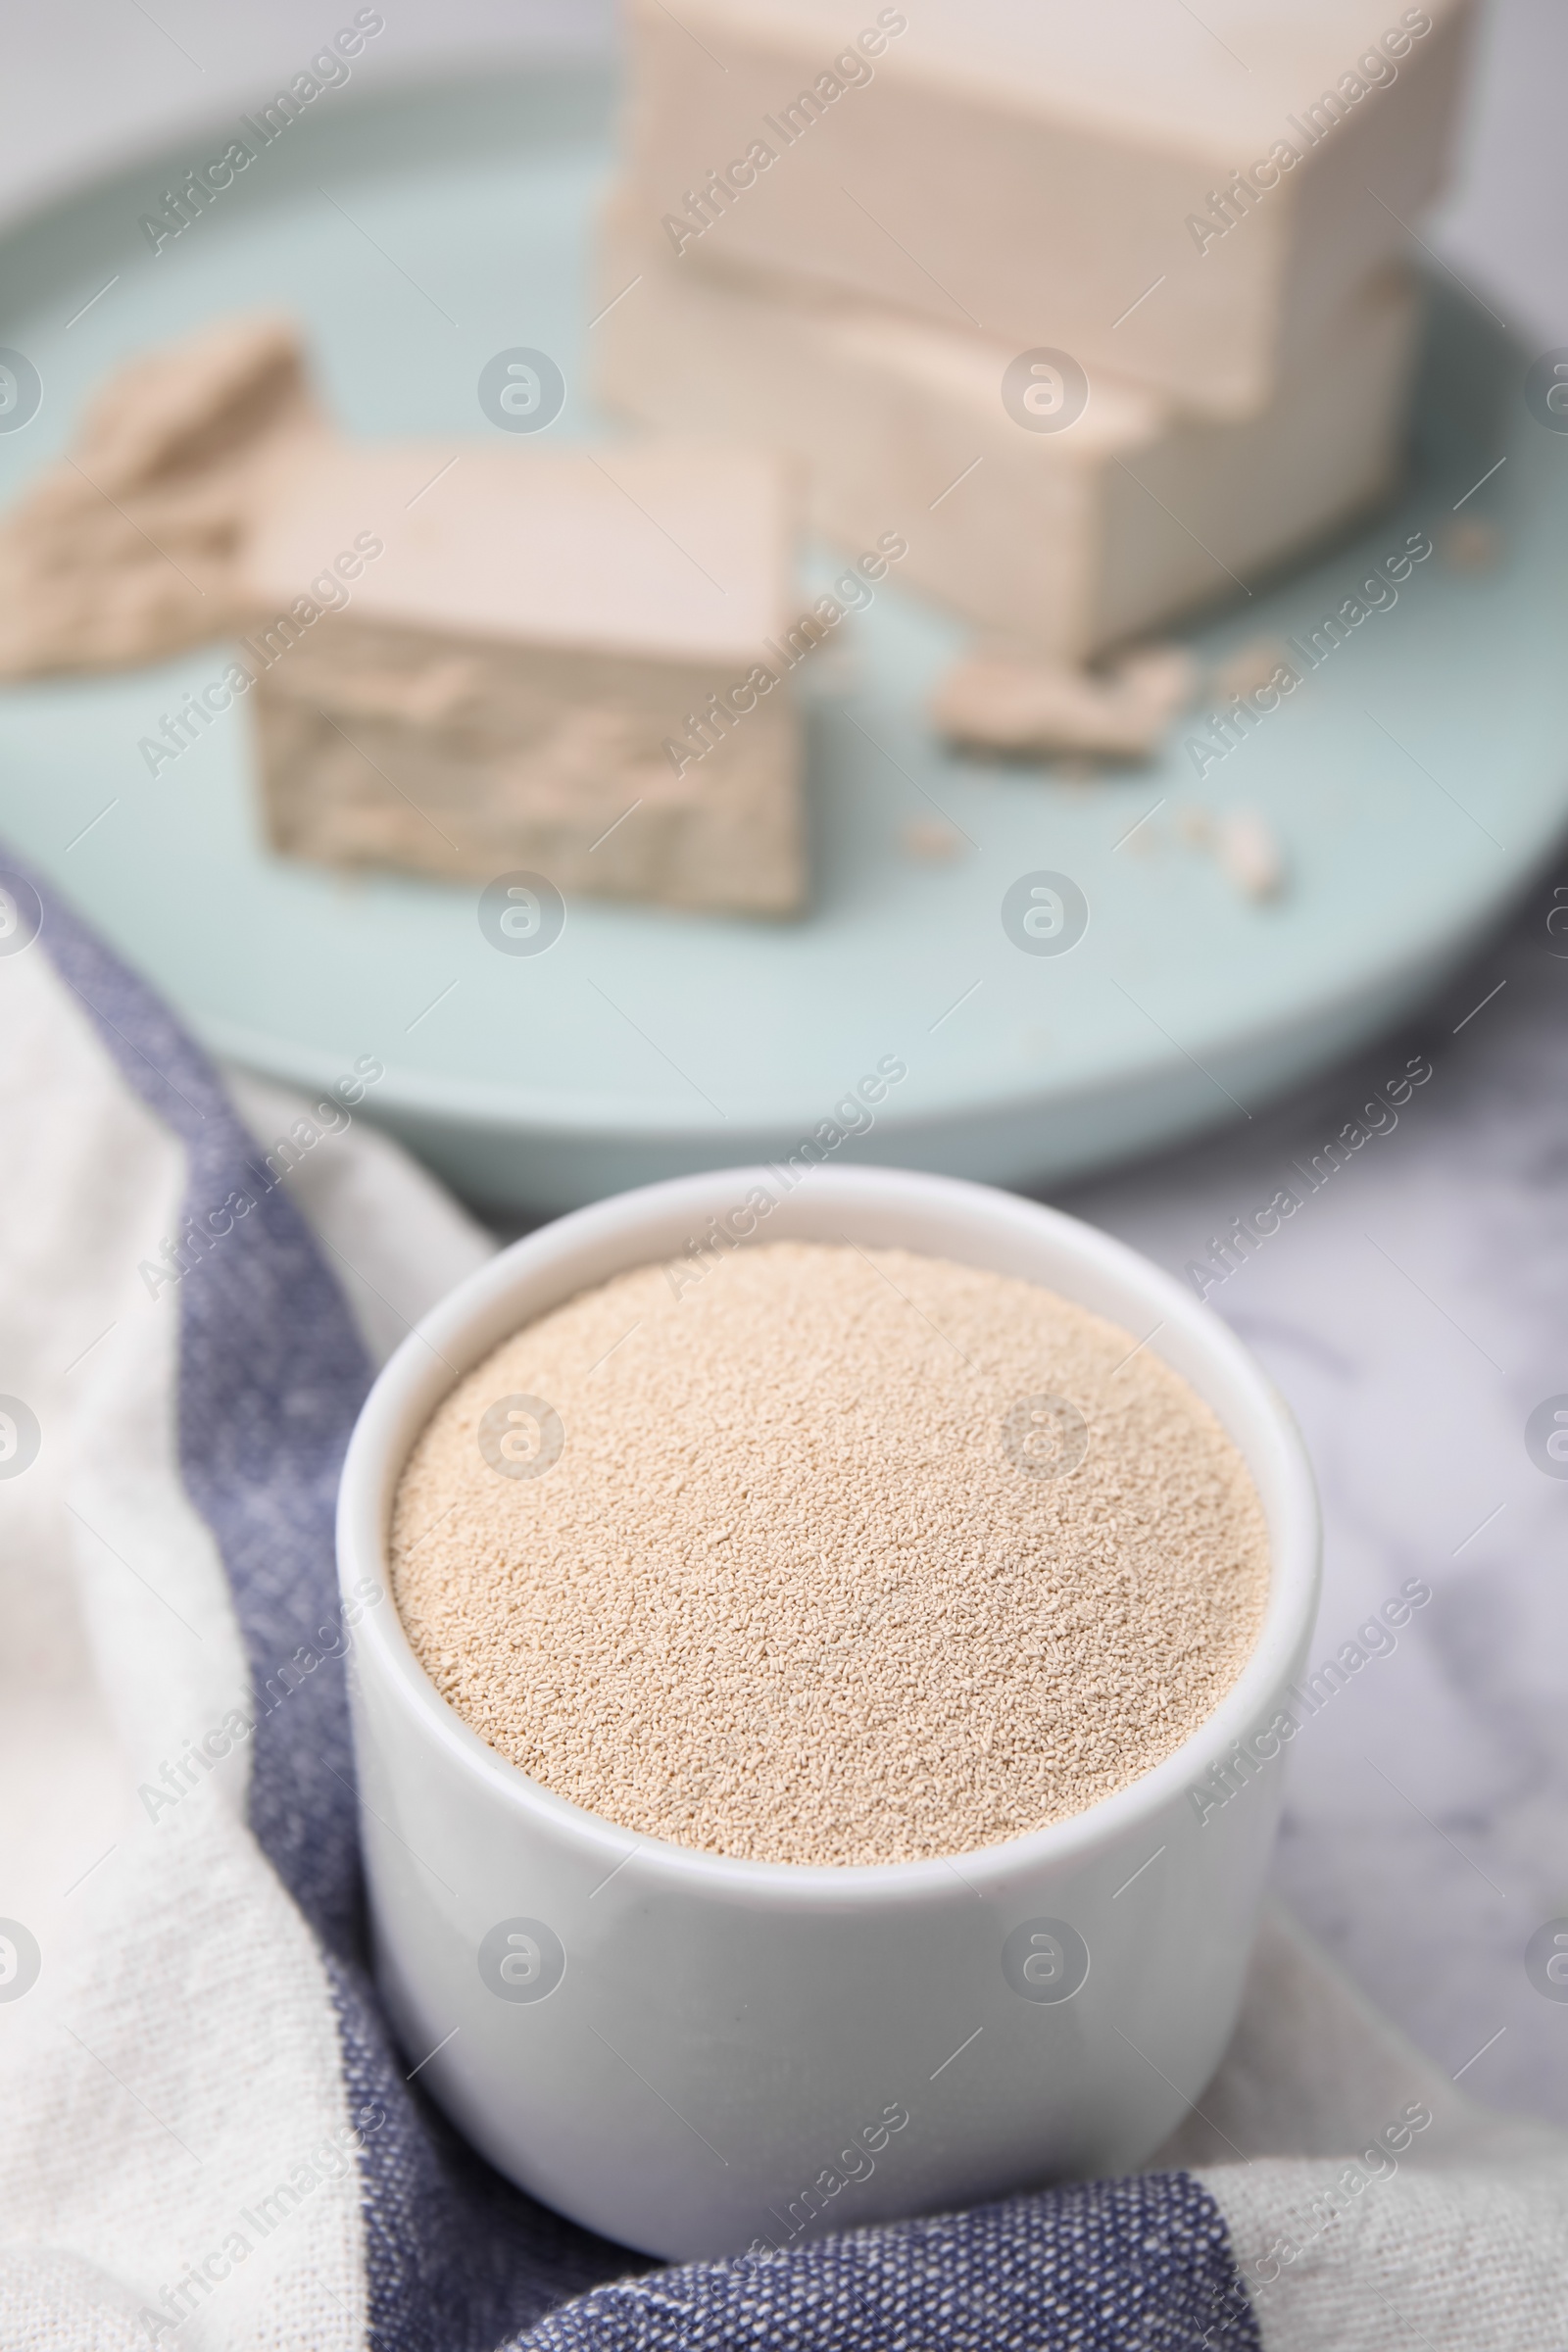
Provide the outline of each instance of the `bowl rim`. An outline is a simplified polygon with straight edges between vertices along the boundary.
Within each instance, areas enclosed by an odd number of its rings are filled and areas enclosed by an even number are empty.
[[[402,1436],[415,1404],[424,1403],[415,1430],[499,1340],[465,1346],[499,1306],[573,1256],[625,1241],[624,1269],[659,1260],[652,1244],[639,1256],[634,1243],[672,1211],[685,1212],[694,1231],[719,1210],[733,1208],[753,1184],[778,1190],[777,1172],[760,1165],[714,1169],[623,1192],[552,1220],[505,1249],[464,1280],[412,1328],[377,1374],[359,1413],[340,1473],[336,1546],[342,1597],[362,1610],[352,1641],[359,1673],[392,1693],[410,1726],[519,1815],[612,1872],[632,1859],[689,1893],[773,1905],[806,1901],[849,1909],[953,1893],[955,1876],[976,1894],[1125,1843],[1262,1724],[1298,1668],[1318,1605],[1321,1535],[1316,1483],[1293,1414],[1253,1355],[1215,1312],[1136,1250],[1067,1213],[980,1183],[861,1163],[809,1169],[813,1199],[874,1213],[878,1203],[990,1219],[997,1232],[1043,1233],[1088,1267],[1140,1288],[1164,1327],[1180,1330],[1242,1394],[1257,1424],[1255,1445],[1232,1436],[1253,1475],[1264,1452],[1279,1504],[1264,1623],[1246,1666],[1213,1712],[1171,1753],[1129,1784],[1066,1819],[977,1848],[909,1861],[824,1865],[749,1859],[670,1843],[590,1812],[546,1788],[489,1745],[443,1696],[416,1657],[400,1618],[386,1548],[385,1515],[412,1439]],[[392,1606],[365,1606],[352,1585],[369,1574]],[[583,1289],[613,1277],[604,1269],[584,1278]],[[743,1248],[774,1237],[764,1230],[739,1242]]]

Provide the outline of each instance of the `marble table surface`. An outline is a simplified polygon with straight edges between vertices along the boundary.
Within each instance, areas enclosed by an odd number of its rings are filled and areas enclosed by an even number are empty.
[[[1534,1930],[1568,1911],[1568,1479],[1539,1469],[1526,1447],[1525,1425],[1539,1403],[1568,1392],[1568,865],[1544,879],[1452,988],[1406,1028],[1299,1097],[1186,1150],[1053,1198],[1180,1274],[1238,1214],[1247,1219],[1284,1185],[1305,1196],[1299,1208],[1205,1296],[1259,1356],[1298,1416],[1321,1484],[1326,1535],[1324,1589],[1312,1662],[1330,1657],[1407,1578],[1433,1589],[1390,1654],[1369,1659],[1297,1737],[1273,1879],[1279,1892],[1363,1987],[1478,2099],[1568,2122],[1568,2002],[1546,1998],[1528,1980],[1522,1954]],[[1432,1077],[1313,1194],[1298,1173],[1413,1055],[1431,1061]]]

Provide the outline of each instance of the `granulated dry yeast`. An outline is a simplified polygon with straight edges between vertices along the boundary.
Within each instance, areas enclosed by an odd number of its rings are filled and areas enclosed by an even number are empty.
[[[712,1852],[780,1862],[851,1864],[956,1855],[1073,1815],[1147,1772],[1200,1725],[1235,1682],[1259,1634],[1269,1576],[1263,1514],[1246,1466],[1206,1406],[1139,1338],[1025,1281],[896,1250],[787,1242],[739,1250],[675,1298],[661,1266],[638,1268],[571,1300],[507,1341],[442,1402],[413,1448],[397,1496],[391,1540],[397,1603],[417,1656],[449,1702],[492,1746],[549,1788],[629,1831]]]

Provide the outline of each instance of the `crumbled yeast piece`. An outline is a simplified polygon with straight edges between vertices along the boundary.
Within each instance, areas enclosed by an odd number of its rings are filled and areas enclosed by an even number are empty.
[[[1142,759],[1155,751],[1172,718],[1191,699],[1198,675],[1191,659],[1178,647],[1154,647],[1130,655],[1103,677],[1006,653],[984,653],[959,662],[940,683],[931,710],[937,730],[956,743],[1008,754],[1081,752],[1107,758]]]
[[[1209,676],[1207,691],[1221,705],[1235,697],[1248,697],[1269,684],[1278,668],[1289,662],[1287,649],[1282,639],[1264,636],[1249,639],[1215,665]]]
[[[230,631],[235,621],[234,564],[257,503],[292,452],[324,436],[325,427],[307,387],[296,333],[285,319],[236,318],[144,355],[115,372],[94,397],[70,447],[0,520],[0,676],[19,678],[74,670],[111,669],[155,661]]]
[[[1503,536],[1497,525],[1487,518],[1472,516],[1450,525],[1441,536],[1439,544],[1440,559],[1450,568],[1468,572],[1488,572],[1497,567],[1503,549]]]
[[[962,837],[954,826],[938,819],[917,818],[907,821],[903,828],[901,837],[904,847],[909,856],[923,862],[934,863],[950,862],[961,855],[963,844]]]
[[[1221,869],[1237,889],[1254,901],[1278,897],[1285,881],[1285,861],[1278,838],[1262,816],[1251,808],[1229,811],[1219,820],[1214,841]]]

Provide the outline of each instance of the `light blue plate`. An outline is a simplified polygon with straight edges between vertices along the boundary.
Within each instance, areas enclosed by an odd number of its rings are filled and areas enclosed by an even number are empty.
[[[1417,405],[1419,455],[1397,512],[1190,633],[1205,660],[1258,636],[1308,631],[1414,530],[1441,538],[1455,514],[1498,527],[1504,556],[1490,573],[1428,560],[1250,739],[1198,779],[1178,728],[1162,762],[1090,786],[954,759],[929,734],[921,708],[961,632],[940,612],[892,591],[844,628],[808,710],[809,783],[816,881],[809,918],[776,926],[573,901],[561,941],[537,958],[498,955],[478,930],[475,890],[380,877],[348,882],[272,857],[262,845],[242,711],[151,778],[136,747],[165,710],[222,671],[222,649],[122,677],[13,690],[0,697],[0,829],[166,990],[215,1048],[282,1078],[317,1087],[369,1054],[386,1065],[366,1105],[470,1196],[522,1208],[559,1207],[678,1170],[790,1152],[879,1061],[904,1064],[871,1132],[844,1152],[1008,1183],[1054,1181],[1250,1110],[1398,1016],[1452,966],[1549,851],[1566,821],[1568,439],[1542,428],[1523,404],[1523,359],[1482,312],[1440,297]],[[136,225],[164,187],[215,149],[193,147],[45,215],[8,239],[0,339],[32,359],[46,389],[34,422],[0,439],[0,496],[60,448],[89,387],[125,355],[235,309],[282,305],[305,320],[328,402],[353,433],[489,433],[474,388],[491,355],[523,344],[555,354],[571,387],[558,438],[601,432],[580,389],[589,365],[593,204],[612,168],[609,91],[598,77],[556,72],[373,104],[330,92],[156,257]],[[1257,808],[1286,848],[1291,887],[1278,904],[1249,903],[1170,822],[1179,805]],[[1073,876],[1092,909],[1086,937],[1060,957],[1019,953],[1000,920],[1008,885],[1038,868]],[[905,830],[939,813],[975,845],[946,866],[911,857]]]

